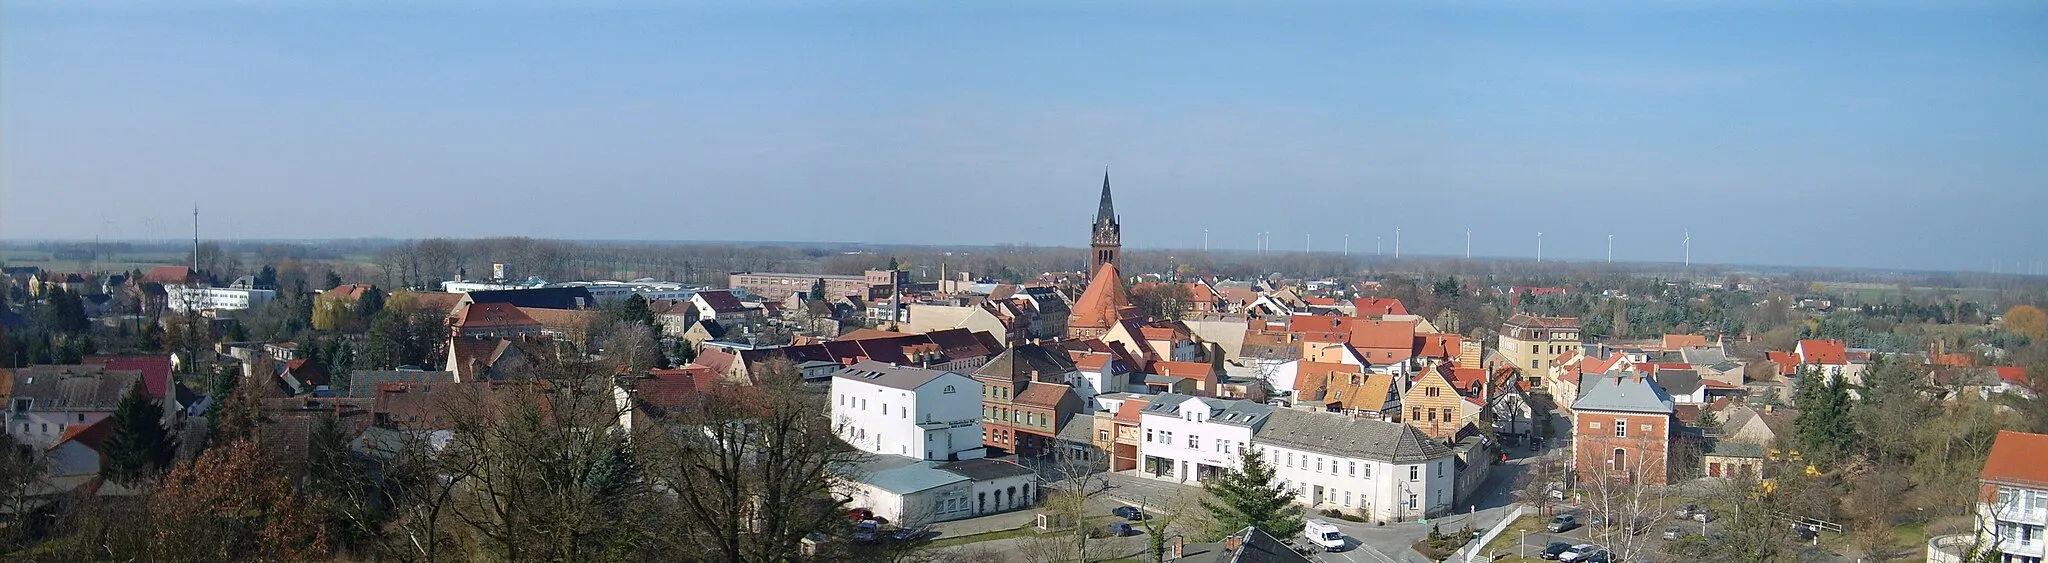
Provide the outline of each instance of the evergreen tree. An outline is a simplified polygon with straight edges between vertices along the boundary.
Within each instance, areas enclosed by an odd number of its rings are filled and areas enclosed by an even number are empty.
[[[163,411],[161,403],[149,397],[142,383],[138,380],[119,403],[113,417],[113,432],[105,441],[103,449],[108,461],[101,474],[116,482],[129,483],[153,471],[168,468],[175,450],[175,442],[161,422]]]
[[[1797,389],[1799,414],[1795,421],[1795,433],[1801,446],[1805,448],[1809,459],[1828,461],[1843,453],[1856,441],[1854,421],[1852,415],[1853,402],[1849,395],[1848,384],[1843,378],[1829,376],[1809,368],[1803,375]]]
[[[385,308],[386,300],[383,290],[373,285],[358,299],[355,305],[355,314],[366,324],[372,317]]]
[[[325,275],[325,287],[321,289],[330,289],[338,287],[342,285],[343,281],[340,275],[332,270],[328,270]]]
[[[817,278],[814,282],[809,291],[809,299],[814,301],[823,302],[826,298],[826,291],[825,280],[822,278]]]
[[[1201,506],[1212,513],[1223,531],[1234,532],[1248,526],[1255,526],[1275,537],[1287,538],[1299,534],[1304,527],[1303,509],[1292,502],[1293,495],[1274,481],[1276,471],[1261,454],[1247,449],[1240,454],[1238,466],[1205,483],[1204,487],[1212,498],[1203,500]]]

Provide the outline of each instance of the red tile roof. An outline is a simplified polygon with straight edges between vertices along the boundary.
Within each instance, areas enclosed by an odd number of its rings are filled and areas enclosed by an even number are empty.
[[[1297,397],[1319,397],[1331,374],[1362,374],[1363,370],[1359,366],[1337,363],[1302,361],[1297,366],[1294,387]]]
[[[1067,385],[1041,382],[1034,382],[1029,384],[1023,392],[1016,394],[1015,403],[1051,409],[1057,408],[1062,399],[1066,397],[1070,389]]]
[[[1424,357],[1445,358],[1455,358],[1462,352],[1462,336],[1455,334],[1428,333],[1415,336],[1416,355]]]
[[[105,358],[104,363],[106,369],[120,371],[138,371],[142,373],[142,380],[146,390],[152,398],[161,401],[166,399],[170,390],[172,366],[170,356],[162,355],[159,356],[122,356]]]
[[[1069,327],[1110,327],[1128,315],[1125,310],[1132,306],[1123,288],[1119,272],[1114,263],[1104,263],[1095,274],[1081,296],[1072,306]]]
[[[1778,365],[1778,372],[1781,374],[1789,374],[1797,372],[1798,360],[1791,352],[1769,351],[1766,354],[1768,360]]]
[[[422,311],[427,311],[451,316],[460,305],[463,295],[459,293],[433,292],[420,292],[402,291],[393,293],[389,302],[395,304],[408,301],[415,307]]]
[[[1213,382],[1216,374],[1212,364],[1197,362],[1159,361],[1152,363],[1150,367],[1155,374],[1186,379],[1194,379],[1207,382]]]
[[[452,325],[458,328],[479,328],[529,326],[536,326],[540,324],[511,303],[473,303],[456,313]]]
[[[67,442],[77,442],[99,452],[101,443],[114,432],[114,417],[104,417],[90,424],[84,425],[74,425],[67,428],[55,444],[61,444]]]
[[[2006,431],[1999,431],[1982,470],[1981,479],[1987,482],[2028,486],[2034,488],[2048,489],[2048,435]]]
[[[892,338],[904,336],[904,333],[870,328],[861,328],[849,332],[836,338],[836,340],[858,340],[884,338]]]
[[[1845,365],[1847,361],[1846,343],[1841,340],[1800,340],[1797,350],[1801,353],[1804,363],[1828,365]]]
[[[1667,349],[1673,349],[1685,347],[1704,347],[1710,345],[1704,335],[1692,334],[1666,334],[1663,339],[1663,347]]]
[[[1395,359],[1404,359],[1413,352],[1415,332],[1418,321],[1411,319],[1406,320],[1356,320],[1349,323],[1350,343],[1355,348],[1363,348],[1398,350],[1408,352]],[[1372,357],[1372,361],[1385,363],[1382,357]]]
[[[1149,400],[1143,399],[1132,399],[1121,402],[1113,418],[1119,422],[1139,423],[1141,419],[1140,415],[1145,408],[1149,404]]]
[[[2007,366],[1999,366],[1992,368],[2000,380],[2006,383],[2023,386],[2031,386],[2031,381],[2027,369],[2023,367]]]
[[[1355,308],[1355,315],[1359,317],[1374,318],[1389,315],[1409,315],[1404,303],[1397,299],[1387,298],[1357,298],[1352,301]]]

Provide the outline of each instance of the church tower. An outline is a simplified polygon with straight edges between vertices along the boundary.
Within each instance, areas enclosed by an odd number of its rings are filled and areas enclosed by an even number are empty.
[[[1103,264],[1114,264],[1120,268],[1120,226],[1113,208],[1108,172],[1105,170],[1098,212],[1093,224],[1091,241],[1092,257],[1087,271],[1092,273],[1100,270]]]

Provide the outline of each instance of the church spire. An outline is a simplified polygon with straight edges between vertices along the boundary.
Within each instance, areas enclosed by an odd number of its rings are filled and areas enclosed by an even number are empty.
[[[1116,224],[1116,216],[1114,212],[1110,187],[1108,168],[1106,165],[1098,213],[1095,222],[1098,225]]]

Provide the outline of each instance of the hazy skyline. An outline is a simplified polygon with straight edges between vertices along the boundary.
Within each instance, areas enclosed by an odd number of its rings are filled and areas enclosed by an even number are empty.
[[[1678,261],[1689,229],[1695,262],[2007,271],[2048,258],[2048,3],[1614,2],[1315,4],[1245,7],[1225,2],[1041,3],[1001,6],[890,2],[640,4],[365,3],[332,8],[294,2],[141,3],[8,1],[0,6],[0,239],[189,237],[191,204],[203,206],[206,238],[469,237],[511,235],[572,239],[769,240],[1084,246],[1104,165],[1109,166],[1127,247],[1201,247],[1249,249],[1263,230],[1275,251],[1338,250],[1348,232],[1353,254],[1369,254],[1378,235],[1390,255],[1397,224],[1404,254],[1461,255],[1470,228],[1474,255],[1534,257],[1540,230],[1545,260],[1603,260],[1610,232],[1617,261]]]

